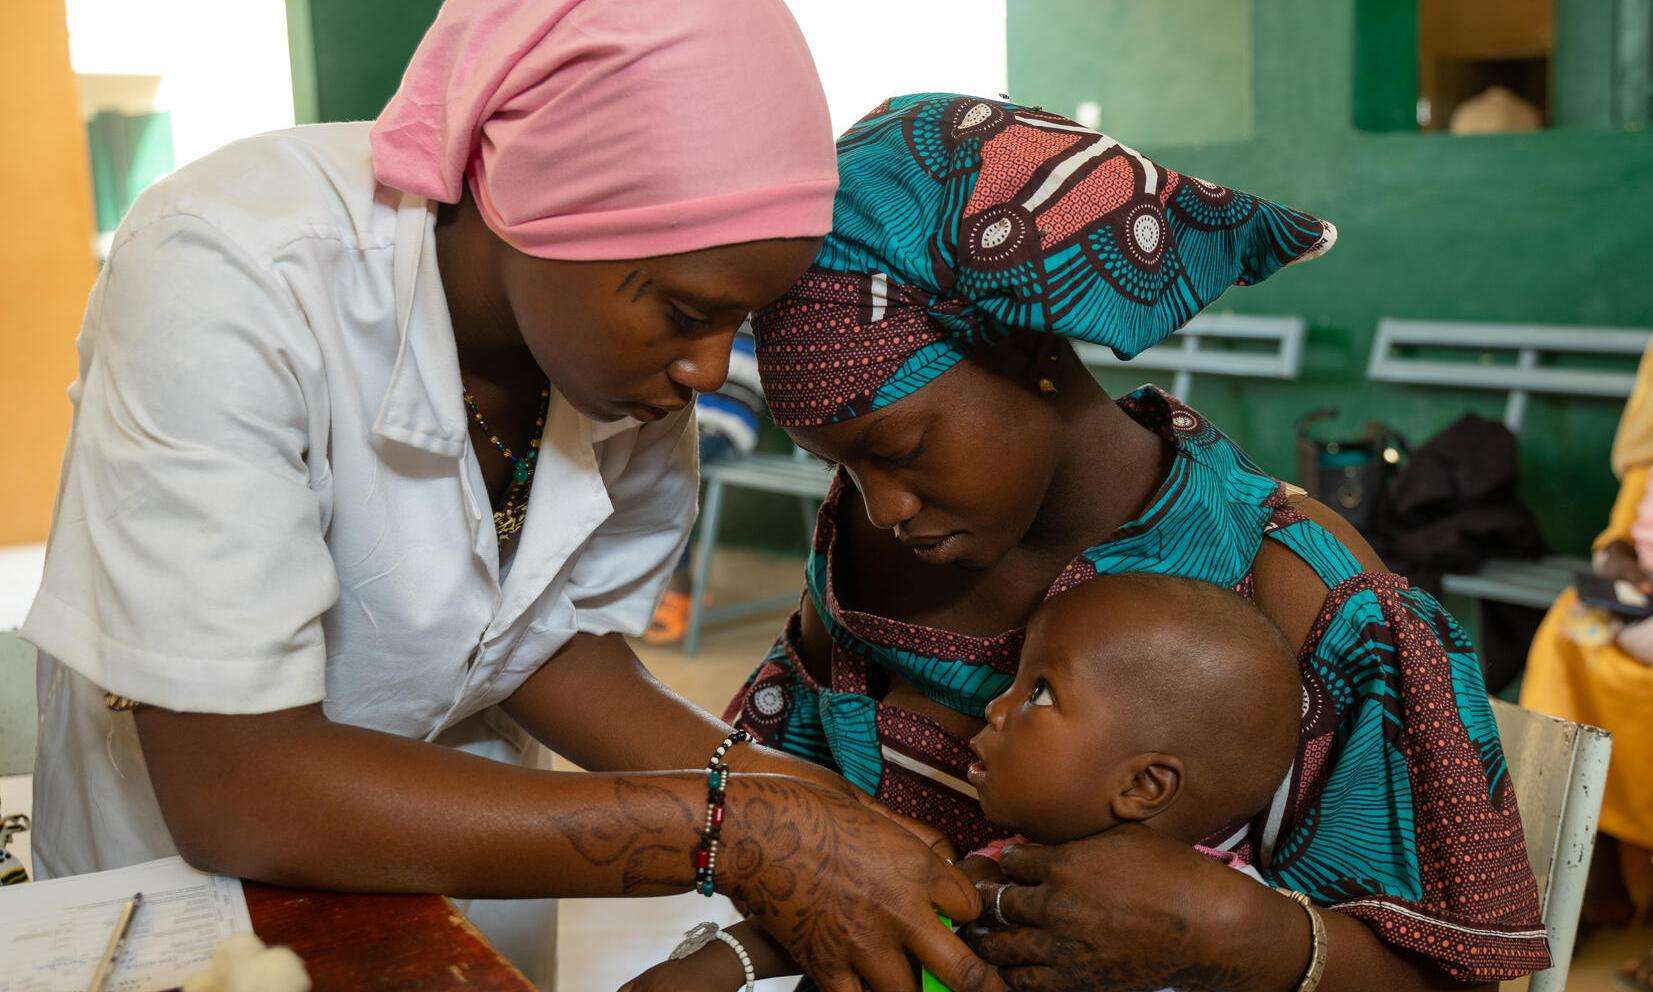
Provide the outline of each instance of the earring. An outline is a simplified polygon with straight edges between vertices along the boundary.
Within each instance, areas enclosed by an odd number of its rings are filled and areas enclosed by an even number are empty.
[[[1052,368],[1051,373],[1039,377],[1038,386],[1040,393],[1047,396],[1056,394],[1059,390],[1054,380],[1054,370],[1059,364],[1060,356],[1052,349],[1045,356]]]

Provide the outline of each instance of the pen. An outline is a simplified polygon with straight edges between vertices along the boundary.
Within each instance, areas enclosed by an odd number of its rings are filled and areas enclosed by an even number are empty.
[[[138,892],[131,897],[123,907],[102,958],[88,987],[88,992],[101,992],[129,930],[138,907],[142,900],[142,893]]]

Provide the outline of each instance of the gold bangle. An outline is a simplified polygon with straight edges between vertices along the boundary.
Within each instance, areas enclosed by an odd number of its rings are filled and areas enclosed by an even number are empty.
[[[120,696],[113,693],[104,693],[104,703],[107,709],[118,712],[131,711],[137,709],[141,704],[127,697]]]
[[[1314,992],[1323,977],[1327,958],[1327,940],[1323,920],[1319,912],[1306,894],[1284,888],[1277,888],[1276,891],[1300,905],[1308,916],[1311,927],[1311,957],[1303,977],[1296,988],[1296,992]]]

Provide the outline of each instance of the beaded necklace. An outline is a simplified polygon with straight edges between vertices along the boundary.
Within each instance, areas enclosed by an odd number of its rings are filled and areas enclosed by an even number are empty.
[[[463,392],[464,402],[481,431],[504,457],[511,471],[510,482],[499,507],[493,513],[497,539],[502,545],[519,533],[525,522],[528,501],[541,438],[548,413],[550,392],[548,386],[541,389],[541,407],[530,435],[527,452],[518,456],[487,425],[478,408],[473,394],[467,390]]]

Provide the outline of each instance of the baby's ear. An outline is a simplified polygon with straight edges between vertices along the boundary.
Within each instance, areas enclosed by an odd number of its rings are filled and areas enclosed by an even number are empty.
[[[1184,766],[1177,756],[1163,753],[1151,752],[1133,756],[1124,764],[1123,789],[1112,798],[1111,811],[1117,820],[1123,822],[1144,822],[1166,810],[1179,794],[1183,783]]]

